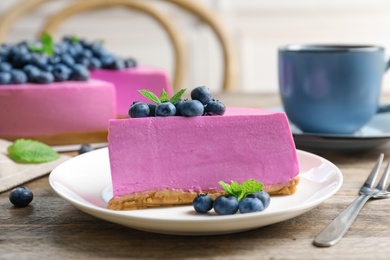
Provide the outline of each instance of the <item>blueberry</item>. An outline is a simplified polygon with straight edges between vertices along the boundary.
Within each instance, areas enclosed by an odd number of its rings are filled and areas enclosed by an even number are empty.
[[[0,72],[10,72],[12,69],[12,65],[10,63],[6,62],[2,62],[1,64],[0,62]]]
[[[72,69],[71,80],[80,81],[85,81],[89,79],[90,75],[89,71],[88,70],[85,66],[79,64],[75,64]]]
[[[26,73],[22,70],[16,69],[12,69],[10,73],[11,77],[11,83],[14,84],[22,84],[27,82],[27,77]]]
[[[109,55],[104,55],[106,56],[102,56],[100,59],[101,65],[102,63],[102,68],[109,69],[112,67],[114,62],[115,62],[115,58],[113,56]]]
[[[128,113],[131,118],[137,118],[144,117],[148,117],[150,113],[150,109],[148,105],[142,102],[134,102],[130,108]]]
[[[40,74],[41,71],[35,66],[29,64],[25,66],[24,65],[23,70],[26,74],[29,82],[34,82],[36,77]]]
[[[102,64],[99,59],[98,59],[94,57],[92,57],[89,61],[88,69],[93,70],[100,69],[102,66]]]
[[[51,64],[47,63],[46,64],[42,66],[42,70],[48,72],[52,72],[54,68],[55,67]]]
[[[191,91],[191,97],[193,100],[197,100],[201,102],[204,106],[212,100],[212,97],[209,89],[205,86],[200,86],[195,88]]]
[[[65,42],[62,42],[58,43],[55,47],[55,53],[58,54],[63,54],[67,53],[67,52],[69,48],[69,44]]]
[[[57,55],[55,55],[48,58],[48,64],[53,65],[59,64],[61,61],[61,57]]]
[[[149,116],[155,116],[155,111],[157,106],[153,104],[148,104],[148,106],[150,110]]]
[[[0,85],[3,85],[10,84],[11,80],[11,74],[8,72],[0,72]]]
[[[237,198],[234,196],[226,195],[222,195],[218,197],[217,197],[215,201],[214,202],[214,211],[219,215],[229,215],[234,214],[238,211],[239,207],[239,203]]]
[[[185,102],[187,101],[187,99],[183,100],[181,98],[178,102],[178,103],[175,104],[176,110],[176,116],[181,116],[181,111],[180,113],[181,109],[181,105]]]
[[[68,49],[67,53],[73,57],[74,58],[75,58],[83,52],[83,48],[81,44],[77,43],[71,43]]]
[[[61,54],[61,63],[62,63],[68,66],[69,67],[71,67],[75,65],[75,61],[73,57],[71,55],[67,54],[63,54],[62,56]]]
[[[110,54],[108,52],[102,45],[101,42],[96,42],[98,41],[91,43],[89,49],[92,51],[93,55],[99,58],[101,58]]]
[[[137,66],[137,64],[136,60],[132,58],[127,58],[129,59],[125,59],[125,67],[128,68],[133,68]]]
[[[265,208],[261,200],[260,200],[252,194],[249,194],[239,202],[239,209],[240,213],[249,213],[254,212],[263,211]]]
[[[25,207],[30,204],[33,199],[33,194],[31,190],[25,187],[17,187],[10,192],[9,197],[10,202],[17,207]]]
[[[208,103],[207,104],[205,107],[205,114],[208,115],[222,115],[224,114],[226,110],[226,106],[221,102],[213,99],[213,100]]]
[[[271,199],[269,194],[268,193],[264,191],[259,191],[261,192],[254,193],[253,195],[260,200],[261,200],[264,206],[264,208],[267,208],[269,206],[270,202]]]
[[[213,200],[209,195],[205,194],[200,194],[194,199],[192,204],[196,212],[201,213],[206,213],[212,209],[214,201]]]
[[[79,154],[83,154],[94,150],[94,148],[89,144],[83,144],[78,151]]]
[[[30,64],[34,65],[39,68],[43,70],[44,70],[46,65],[48,62],[48,57],[46,55],[36,54],[36,53],[31,56]]]
[[[13,57],[12,62],[14,68],[22,68],[26,65],[31,63],[31,59],[32,55],[28,53],[26,54],[19,54],[21,53],[17,54]]]
[[[176,113],[176,107],[170,102],[164,102],[158,105],[157,106],[155,110],[155,115],[158,116],[174,116]]]
[[[52,73],[50,72],[41,71],[39,74],[34,77],[33,78],[33,82],[41,84],[48,84],[53,82],[54,81],[54,77]]]
[[[3,44],[0,45],[0,56],[7,57],[9,55],[10,51],[10,46],[7,46],[9,45],[3,43]]]
[[[9,53],[9,57],[13,57],[18,54],[22,54],[23,55],[29,53],[29,51],[26,45],[15,45],[13,46],[12,46]]]
[[[185,101],[179,105],[179,110],[180,115],[189,117],[194,116],[202,116],[204,113],[204,106],[200,101],[196,100],[187,100]]]
[[[70,68],[63,64],[59,64],[55,65],[52,72],[54,77],[54,80],[57,82],[61,82],[66,81],[70,78],[72,71]]]
[[[125,62],[121,59],[117,59],[119,58],[115,59],[114,60],[108,67],[108,69],[115,70],[121,70],[125,68]]]
[[[89,59],[85,57],[80,56],[75,59],[77,64],[80,64],[88,68],[90,63],[90,60]]]

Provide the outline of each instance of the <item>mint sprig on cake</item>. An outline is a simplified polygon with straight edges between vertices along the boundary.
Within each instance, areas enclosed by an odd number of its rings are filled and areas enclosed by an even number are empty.
[[[37,46],[32,44],[28,45],[29,50],[33,52],[39,53],[43,53],[49,56],[53,56],[54,54],[54,46],[55,46],[53,38],[47,33],[43,33],[41,36],[40,45],[42,46]]]

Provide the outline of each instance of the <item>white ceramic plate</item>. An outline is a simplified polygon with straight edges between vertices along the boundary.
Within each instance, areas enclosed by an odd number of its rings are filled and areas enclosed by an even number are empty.
[[[301,170],[300,174],[301,180],[296,193],[289,196],[272,197],[270,206],[264,212],[219,216],[212,213],[204,215],[196,213],[191,206],[185,206],[125,211],[115,211],[106,209],[107,201],[112,197],[111,181],[108,154],[108,149],[104,148],[77,156],[65,162],[52,171],[49,178],[50,185],[59,195],[79,209],[98,218],[136,229],[158,233],[182,235],[208,235],[238,232],[257,228],[289,219],[305,213],[336,193],[342,185],[343,178],[339,169],[332,163],[316,155],[301,151],[297,151]]]

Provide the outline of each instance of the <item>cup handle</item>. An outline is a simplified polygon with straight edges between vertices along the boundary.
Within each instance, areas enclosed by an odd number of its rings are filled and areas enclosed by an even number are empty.
[[[390,104],[386,104],[388,105],[382,105],[378,107],[377,113],[381,113],[390,112]]]
[[[388,112],[390,111],[390,104],[386,104],[388,105],[380,105],[378,108],[377,113],[381,113]],[[388,57],[385,57],[385,73],[390,67],[390,56],[386,56]]]
[[[385,67],[385,73],[390,67],[390,56],[386,56],[388,57],[385,57],[385,64],[386,62]]]

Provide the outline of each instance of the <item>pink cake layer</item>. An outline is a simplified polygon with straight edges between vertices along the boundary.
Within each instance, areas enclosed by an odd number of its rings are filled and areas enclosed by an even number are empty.
[[[128,115],[128,111],[133,101],[141,101],[150,103],[150,101],[141,95],[138,90],[147,89],[159,96],[163,88],[171,97],[172,93],[172,90],[167,73],[161,69],[150,67],[140,66],[142,67],[131,68],[119,71],[107,70],[97,70],[91,72],[91,77],[94,78],[110,82],[114,84],[116,88],[117,108],[117,116],[123,117]]]
[[[55,134],[67,132],[77,132],[107,129],[109,120],[116,117],[115,89],[112,83],[96,80],[90,80],[86,82],[69,82],[45,84],[36,84],[8,85],[0,86],[0,136],[33,136]]]
[[[287,118],[284,113],[257,109],[233,108],[227,108],[226,114],[222,116],[182,117],[167,117],[135,118],[109,121],[109,154],[114,198],[118,198],[124,195],[152,190],[171,189],[180,189],[189,191],[210,190],[222,190],[218,184],[221,180],[227,182],[233,181],[242,182],[248,179],[256,179],[267,185],[286,183],[299,173],[296,151]]]

